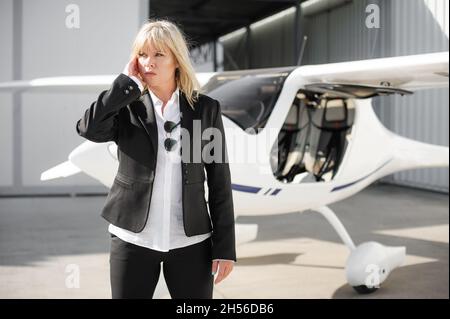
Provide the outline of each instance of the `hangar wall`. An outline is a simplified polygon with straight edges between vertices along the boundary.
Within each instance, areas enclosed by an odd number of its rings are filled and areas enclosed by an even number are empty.
[[[13,145],[12,140],[13,124],[12,126],[13,110],[12,106],[13,96],[10,94],[4,94],[0,93],[0,117],[1,121],[0,130],[0,144],[2,148],[0,159],[0,187],[7,187],[13,184]],[[0,82],[8,81],[14,78],[13,73],[13,64],[10,62],[13,61],[13,18],[12,14],[13,10],[13,0],[8,0],[0,2],[0,37],[2,44],[0,47],[0,68],[3,72],[0,72]]]
[[[66,0],[62,1],[46,0],[1,0],[0,5],[0,69],[0,81],[23,80],[52,76],[113,74],[119,74],[128,61],[129,51],[135,34],[148,15],[148,0],[132,0],[125,3],[119,0]],[[17,94],[0,94],[0,141],[2,149],[0,160],[0,196],[39,194],[106,193],[107,189],[91,178],[82,173],[68,178],[44,182],[40,182],[40,173],[67,160],[68,154],[85,140],[76,134],[75,123],[95,99],[98,94],[29,93]],[[67,17],[79,9],[79,29],[75,23],[67,23]],[[101,14],[107,9],[109,14]],[[122,23],[117,27],[118,21]]]
[[[311,40],[306,51],[305,62],[311,64],[383,57],[408,55],[444,51],[449,51],[449,3],[445,0],[399,0],[365,1],[354,1],[349,5],[312,17],[306,24],[306,32]],[[397,96],[377,98],[375,102],[375,109],[383,123],[391,130],[401,135],[421,141],[441,145],[449,146],[449,128],[448,115],[449,89],[437,89],[418,92],[412,96],[404,97]],[[433,168],[406,171],[386,177],[383,181],[409,186],[447,192],[449,188],[449,169]],[[367,5],[376,3],[380,9],[380,28],[368,29],[365,25]]]
[[[301,17],[298,39],[307,34],[308,38],[302,64],[316,64],[445,51],[449,51],[449,3],[445,0],[354,0],[348,4],[313,16]],[[374,108],[384,125],[398,134],[421,141],[449,146],[449,133],[448,110],[449,96],[448,89],[425,90],[408,97],[382,97],[374,99]],[[296,65],[294,42],[295,10],[287,10],[276,19],[269,20],[263,25],[251,26],[249,34],[242,30],[221,39],[225,53],[225,69],[234,69],[236,65],[242,68],[251,66],[250,68]],[[449,169],[434,168],[407,171],[388,176],[383,181],[409,186],[445,192],[449,189]],[[367,16],[374,11],[366,12],[367,7],[374,4],[379,8],[380,28],[367,28],[366,23]],[[233,64],[226,58],[231,55],[235,58]],[[245,49],[248,45],[251,49],[248,58]]]
[[[448,50],[448,0],[354,0],[350,4],[307,18],[301,18],[299,32],[295,32],[296,11],[291,9],[250,26],[250,35],[241,31],[222,38],[220,42],[224,49],[224,69],[265,67],[294,65],[299,57],[295,55],[295,40],[306,34],[308,39],[302,64],[313,64],[441,51]],[[1,0],[0,5],[0,68],[0,82],[50,76],[102,74],[120,73],[127,58],[132,39],[142,22],[147,18],[148,0],[131,0],[125,6],[121,0],[69,0],[55,2],[51,0]],[[2,94],[0,96],[0,117],[2,121],[0,128],[0,141],[2,148],[0,159],[0,195],[95,193],[108,191],[94,180],[81,174],[66,179],[44,182],[39,181],[41,172],[66,160],[70,151],[85,140],[74,134],[74,123],[96,96],[88,94]],[[384,124],[396,133],[422,141],[448,146],[448,90],[429,90],[407,97],[381,98],[375,100],[375,110]],[[416,187],[448,192],[448,169],[425,169],[399,173],[389,177],[385,181]],[[369,4],[377,4],[380,9],[380,29],[368,29],[365,25],[366,9]],[[66,9],[72,3],[80,8],[80,29],[70,29],[65,25]],[[118,30],[116,21],[127,21]],[[109,15],[97,14],[107,9]]]

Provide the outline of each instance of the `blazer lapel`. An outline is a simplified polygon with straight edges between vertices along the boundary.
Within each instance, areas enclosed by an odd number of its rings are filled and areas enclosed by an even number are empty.
[[[148,91],[144,94],[137,100],[130,105],[130,109],[138,120],[141,125],[145,130],[148,136],[155,151],[157,151],[158,136],[157,127],[153,102]],[[193,130],[193,126],[194,110],[190,106],[186,98],[184,93],[180,89],[179,100],[179,105],[181,121],[180,126],[188,131],[192,136]],[[185,141],[189,143],[190,145],[190,141]]]
[[[193,122],[194,112],[190,106],[186,98],[184,93],[180,90],[180,95],[179,103],[181,122],[181,127],[185,129],[191,134],[192,134],[193,127],[192,126]]]
[[[155,119],[154,107],[153,102],[150,96],[148,91],[140,97],[137,101],[133,103],[133,107],[129,107],[138,120],[143,128],[144,128],[156,153],[157,150],[157,140],[158,136],[156,118]]]
[[[189,133],[186,140],[181,139],[180,151],[181,159],[183,163],[188,162],[192,162],[194,158],[192,153],[197,149],[195,145],[194,135],[193,137],[194,131],[193,124],[196,117],[195,111],[190,106],[184,93],[180,91],[180,101],[179,105],[180,109],[181,122],[180,127]],[[187,151],[183,153],[183,150]]]

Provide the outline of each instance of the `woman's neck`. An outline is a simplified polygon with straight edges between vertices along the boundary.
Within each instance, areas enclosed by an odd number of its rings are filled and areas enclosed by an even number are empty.
[[[177,87],[176,83],[172,83],[174,84],[169,87],[149,87],[150,90],[162,101],[164,106],[165,106],[170,99],[172,95],[177,88]]]

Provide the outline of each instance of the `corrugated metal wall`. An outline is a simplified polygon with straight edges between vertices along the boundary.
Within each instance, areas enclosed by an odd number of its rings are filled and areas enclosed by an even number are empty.
[[[305,19],[305,29],[304,33],[308,36],[308,41],[304,59],[304,64],[316,64],[374,58],[384,56],[381,52],[380,43],[385,42],[387,28],[386,24],[389,20],[390,13],[385,4],[386,1],[372,1],[358,0],[351,3],[335,9]],[[366,27],[365,22],[367,15],[365,11],[368,4],[377,4],[380,9],[380,20],[382,27],[378,29],[370,29]]]
[[[301,34],[309,36],[302,64],[315,64],[435,52],[448,50],[449,44],[448,37],[449,5],[447,0],[355,0],[347,5],[301,20]],[[386,127],[401,135],[421,141],[442,145],[449,145],[448,107],[449,99],[448,89],[420,91],[411,97],[384,97],[374,99],[375,110]],[[287,26],[294,27],[295,13],[290,13],[261,28],[262,33],[250,32],[250,44],[265,43],[256,45],[251,51],[251,67],[285,66],[294,64],[293,54],[294,50],[293,31],[281,36]],[[399,173],[386,178],[385,181],[416,187],[448,192],[449,178],[448,169],[422,169]],[[240,35],[223,42],[225,50],[234,57],[241,68],[246,67],[245,32]],[[380,28],[367,28],[366,23],[366,7],[371,4],[377,4],[380,12]],[[232,69],[231,65],[225,65],[225,69]]]
[[[392,55],[405,55],[432,52],[445,51],[449,49],[448,29],[449,15],[449,2],[445,0],[397,0],[391,1],[391,9],[394,16],[402,16],[402,19],[396,19],[391,29],[392,34],[391,51]],[[393,105],[390,116],[393,120],[390,128],[399,134],[422,141],[442,145],[449,145],[449,94],[448,89],[421,91],[411,97],[403,98],[397,97],[391,98]],[[392,181],[396,183],[449,192],[449,182],[448,169],[422,169],[402,172],[394,175]]]
[[[238,30],[235,35],[221,40],[224,50],[224,69],[229,70],[259,68],[287,66],[293,65],[296,60],[294,56],[294,32],[295,10],[287,10],[278,14],[279,18],[271,22],[263,22],[252,25],[249,33],[244,29]]]
[[[308,37],[308,44],[304,60],[305,64],[312,64],[405,55],[445,51],[449,49],[448,29],[449,17],[449,2],[445,0],[397,0],[371,1],[357,0],[348,5],[305,19],[305,33]],[[403,136],[430,143],[442,145],[449,145],[448,105],[449,101],[448,89],[419,91],[411,97],[383,97],[374,100],[375,109],[382,122],[391,130]],[[407,171],[395,174],[386,178],[385,181],[416,187],[448,192],[449,180],[448,169],[433,168]],[[368,29],[364,23],[367,16],[366,9],[369,4],[377,4],[380,10],[380,28]]]

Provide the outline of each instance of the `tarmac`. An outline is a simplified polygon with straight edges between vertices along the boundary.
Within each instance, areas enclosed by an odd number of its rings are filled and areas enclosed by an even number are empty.
[[[238,261],[229,277],[214,288],[214,298],[221,299],[235,298],[276,299],[318,298],[322,299],[337,298],[449,298],[449,195],[384,184],[375,184],[352,197],[330,206],[346,227],[356,245],[368,241],[376,241],[388,246],[406,246],[407,256],[403,266],[394,270],[378,291],[368,295],[359,295],[346,282],[344,268],[349,252],[333,229],[321,215],[311,211],[263,216],[239,216],[235,222],[246,224],[259,224],[257,240],[236,247]],[[107,222],[100,217],[100,211],[105,200],[104,196],[86,197],[48,197],[0,198],[0,299],[44,298],[107,299],[111,298],[109,282],[109,235],[107,231]],[[158,290],[162,298],[171,298],[164,290]]]

